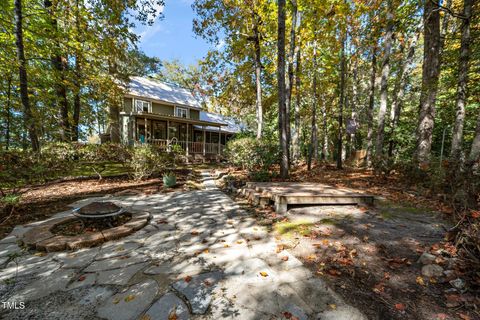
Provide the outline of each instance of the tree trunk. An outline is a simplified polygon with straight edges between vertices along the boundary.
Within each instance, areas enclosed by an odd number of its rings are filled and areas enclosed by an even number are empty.
[[[367,132],[367,145],[366,156],[365,161],[367,166],[370,167],[372,162],[373,133],[373,117],[374,111],[375,89],[376,71],[377,63],[376,59],[377,49],[374,44],[372,47],[371,73],[370,80],[370,86],[369,103],[367,111],[367,123],[368,127]]]
[[[311,170],[312,164],[312,160],[313,158],[317,164],[318,150],[318,142],[317,123],[316,118],[317,102],[318,104],[317,97],[317,62],[316,49],[314,46],[313,64],[314,62],[313,73],[314,71],[313,78],[313,82],[312,86],[313,91],[312,93],[313,97],[312,102],[312,111],[311,134],[311,140],[309,146],[309,151],[308,160],[307,164],[308,170]],[[316,42],[315,45],[316,47]]]
[[[463,14],[465,18],[462,21],[462,34],[460,52],[457,90],[456,111],[456,118],[453,131],[451,150],[450,156],[453,163],[458,164],[460,160],[461,150],[462,152],[463,132],[465,113],[466,94],[468,78],[468,67],[470,56],[470,21],[471,17],[473,0],[464,0],[464,9]]]
[[[17,56],[19,72],[20,92],[21,103],[24,110],[24,119],[25,125],[28,131],[33,151],[38,152],[40,149],[38,137],[28,94],[28,82],[26,66],[26,60],[24,51],[23,32],[23,23],[22,4],[21,0],[15,0],[15,29]]]
[[[119,105],[114,96],[110,95],[107,99],[108,109],[108,122],[109,120],[108,129],[109,133],[111,142],[116,143],[121,143],[120,130],[120,126]],[[117,75],[117,66],[115,61],[109,61],[109,74],[113,76]]]
[[[75,73],[74,84],[75,88],[73,108],[72,138],[72,141],[79,141],[79,124],[81,108],[81,59],[79,50],[77,49],[75,53]],[[79,1],[77,0],[75,1],[76,5],[76,21],[75,19],[77,37],[77,41],[81,44],[81,39],[80,35],[81,31],[80,24],[80,14]]]
[[[417,29],[411,43],[410,44],[407,56],[400,68],[399,71],[393,94],[392,104],[390,117],[391,121],[391,138],[389,144],[388,156],[392,157],[394,152],[395,146],[395,131],[397,127],[399,121],[403,100],[403,96],[405,91],[406,81],[410,69],[413,62],[416,47],[421,31],[423,25],[423,21],[417,28]]]
[[[429,163],[431,148],[435,114],[435,106],[440,70],[440,16],[438,8],[438,1],[425,1],[424,16],[424,52],[422,72],[422,85],[420,98],[419,117],[416,136],[416,149],[414,157],[414,161],[420,164],[425,163]]]
[[[252,2],[252,12],[254,24],[253,28],[254,36],[255,72],[256,90],[256,105],[257,127],[257,139],[260,139],[262,137],[263,127],[263,115],[262,98],[261,75],[261,54],[260,39],[260,35],[258,27],[258,18]]]
[[[345,51],[346,31],[343,31],[341,48],[340,79],[340,95],[339,100],[338,123],[337,148],[337,169],[342,169],[343,165],[342,163],[343,137],[343,109],[345,101],[345,70],[346,66],[345,55]]]
[[[358,68],[358,57],[355,61],[353,73],[352,97],[351,110],[351,116],[352,122],[356,124],[358,127],[358,114],[357,112],[359,104],[358,87],[359,87]],[[356,135],[358,131],[356,130],[355,132],[350,134],[351,147],[351,151],[355,151],[356,149]]]
[[[280,176],[283,178],[287,178],[289,169],[288,158],[288,144],[287,129],[286,106],[285,73],[285,0],[278,0],[278,19],[277,60],[277,71],[278,91],[279,113],[279,135],[281,151],[280,154],[281,158],[280,165]]]
[[[6,115],[6,119],[5,140],[5,144],[6,150],[9,150],[10,144],[10,137],[11,117],[11,99],[12,81],[12,77],[13,76],[9,75],[7,81],[7,94]]]
[[[60,133],[60,137],[62,141],[66,141],[70,140],[70,127],[68,115],[69,108],[67,96],[67,90],[64,83],[65,79],[65,73],[68,67],[67,59],[60,54],[61,50],[59,40],[55,38],[55,52],[51,57],[51,62],[53,67],[56,72],[55,77],[55,88],[57,97],[58,105]],[[52,31],[55,35],[58,31],[58,23],[55,16],[56,8],[53,7],[53,3],[49,0],[45,0],[44,5],[50,15],[50,24],[52,28]]]
[[[322,112],[323,132],[322,155],[322,160],[328,160],[329,157],[328,146],[329,141],[328,136],[327,116],[327,112],[326,105],[325,97],[323,97],[322,102]]]
[[[287,135],[288,143],[290,146],[291,138],[291,124],[290,126],[291,118],[291,100],[293,83],[294,71],[293,64],[295,52],[296,45],[295,44],[296,37],[297,13],[298,13],[296,0],[291,0],[292,8],[292,22],[290,32],[290,41],[288,58],[287,71],[286,92],[286,115]],[[290,153],[289,155],[289,165],[290,163]]]
[[[74,81],[75,89],[74,97],[73,112],[72,136],[72,141],[79,141],[79,125],[81,106],[81,86],[80,82],[81,72],[81,64],[80,59],[78,51],[75,56],[75,77]]]
[[[384,55],[382,63],[381,75],[380,92],[380,107],[378,117],[378,122],[376,144],[375,153],[377,157],[381,157],[383,153],[383,149],[385,132],[385,121],[388,104],[388,81],[390,69],[390,58],[393,36],[393,13],[389,11],[387,13],[387,21],[386,32],[384,42]],[[392,9],[391,1],[388,1],[388,10]]]
[[[293,150],[293,158],[295,162],[299,159],[300,151],[300,138],[299,140],[300,134],[300,107],[301,99],[300,92],[301,78],[300,80],[301,74],[301,61],[300,46],[298,42],[296,50],[296,59],[295,82],[295,89],[296,95],[294,113],[294,133],[292,138]]]

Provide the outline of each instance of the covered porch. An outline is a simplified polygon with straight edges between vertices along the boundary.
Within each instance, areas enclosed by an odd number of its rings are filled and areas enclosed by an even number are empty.
[[[166,151],[170,151],[174,145],[180,146],[187,156],[196,154],[203,155],[221,155],[224,150],[226,142],[232,137],[232,133],[222,132],[221,127],[225,125],[223,124],[170,116],[163,116],[148,114],[141,114],[139,115],[131,115],[129,118],[128,130],[130,137],[128,137],[129,143],[135,145],[147,143],[155,145]]]

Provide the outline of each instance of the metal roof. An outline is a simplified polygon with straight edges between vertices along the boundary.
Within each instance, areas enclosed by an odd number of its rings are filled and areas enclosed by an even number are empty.
[[[200,120],[205,121],[225,124],[227,126],[221,127],[221,132],[236,133],[246,130],[246,126],[242,123],[233,118],[224,116],[223,115],[211,113],[203,111],[200,111]],[[211,131],[215,131],[219,129],[216,127],[206,127],[205,129]]]
[[[201,108],[199,101],[193,96],[189,90],[170,84],[149,78],[139,77],[131,77],[130,82],[126,88],[127,94],[135,96],[143,97],[175,104],[187,106],[195,108]]]

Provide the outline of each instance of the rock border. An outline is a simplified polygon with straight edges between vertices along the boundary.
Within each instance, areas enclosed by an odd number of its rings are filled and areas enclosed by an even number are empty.
[[[76,250],[82,248],[93,247],[108,241],[118,239],[129,235],[146,226],[153,216],[148,212],[131,212],[132,219],[120,226],[93,233],[76,235],[72,236],[56,235],[51,232],[53,228],[61,224],[69,222],[78,219],[76,216],[70,216],[52,219],[46,221],[26,232],[21,239],[22,244],[30,249],[35,249],[41,251],[52,252],[68,250]]]

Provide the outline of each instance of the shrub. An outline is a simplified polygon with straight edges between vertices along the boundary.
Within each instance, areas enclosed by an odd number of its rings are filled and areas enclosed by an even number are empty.
[[[137,180],[139,180],[147,178],[162,171],[165,167],[171,163],[171,156],[150,145],[144,145],[136,147],[132,150],[132,155],[130,160],[129,165],[133,173],[133,177]]]
[[[230,163],[248,170],[252,177],[256,177],[262,180],[267,180],[269,176],[269,170],[272,165],[278,163],[278,151],[279,149],[278,144],[267,140],[259,140],[249,137],[245,137],[229,141],[226,148],[226,156]]]

